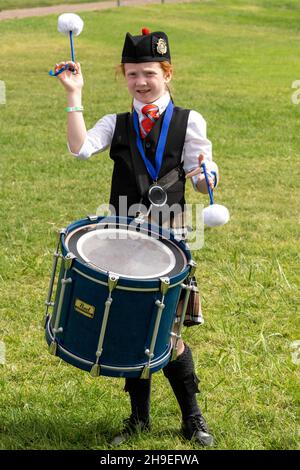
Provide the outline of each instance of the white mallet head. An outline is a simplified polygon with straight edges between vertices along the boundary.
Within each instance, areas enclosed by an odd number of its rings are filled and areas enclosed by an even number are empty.
[[[71,32],[76,36],[77,36],[82,32],[84,24],[83,20],[77,14],[71,13],[64,13],[59,16],[58,21],[58,25],[57,27],[59,32],[60,32],[67,35]]]
[[[220,226],[225,224],[229,221],[230,217],[229,211],[228,210],[225,206],[217,204],[211,204],[211,205],[203,209],[203,212],[204,224],[210,227]]]

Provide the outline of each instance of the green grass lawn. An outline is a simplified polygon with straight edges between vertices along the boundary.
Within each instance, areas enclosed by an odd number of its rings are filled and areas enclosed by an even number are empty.
[[[0,0],[0,10],[19,9],[26,8],[41,7],[65,4],[90,3],[92,0],[64,0],[66,1],[58,0]]]
[[[202,388],[199,403],[215,436],[218,449],[299,449],[299,415],[299,366],[291,360],[291,342],[299,339],[299,128],[300,106],[292,104],[292,83],[300,77],[300,10],[296,1],[259,1],[212,1],[190,4],[143,6],[82,14],[86,27],[74,45],[85,76],[84,102],[86,122],[90,128],[102,114],[129,110],[130,101],[122,78],[115,79],[114,66],[118,63],[126,30],[137,34],[142,25],[154,30],[167,30],[175,69],[173,92],[176,104],[198,110],[206,119],[221,177],[215,200],[231,209],[231,222],[223,228],[205,230],[205,247],[192,255],[198,263],[197,278],[201,288],[206,322],[204,326],[184,330],[184,338],[192,348]],[[112,164],[106,152],[84,162],[75,160],[66,150],[66,119],[64,90],[47,73],[55,62],[70,57],[67,39],[56,32],[56,15],[43,18],[1,22],[1,80],[6,83],[7,103],[0,106],[1,137],[0,338],[6,344],[6,364],[0,366],[0,449],[107,449],[109,441],[129,412],[129,399],[123,391],[123,380],[103,377],[96,379],[48,354],[41,321],[43,317],[57,230],[97,210],[98,205],[108,202]],[[179,434],[180,417],[176,402],[162,373],[153,376],[152,411],[152,433],[132,438],[122,449],[194,449],[193,445],[182,440]],[[208,204],[208,197],[195,193],[188,184],[188,202]]]

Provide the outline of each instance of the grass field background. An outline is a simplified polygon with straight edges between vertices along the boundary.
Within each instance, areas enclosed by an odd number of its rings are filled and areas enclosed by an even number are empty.
[[[63,2],[60,0],[0,0],[0,10],[17,9],[27,8],[42,7],[57,5],[62,4],[69,4],[86,3],[90,3],[92,0],[66,0]]]
[[[221,170],[221,181],[214,199],[231,210],[231,222],[222,228],[205,230],[205,247],[193,254],[198,264],[197,278],[201,289],[206,322],[204,326],[184,330],[184,338],[192,348],[202,390],[199,403],[216,439],[216,449],[299,449],[299,366],[292,361],[291,343],[299,338],[299,127],[300,105],[291,104],[292,83],[300,77],[300,14],[298,2],[260,1],[211,1],[189,4],[144,6],[81,14],[86,26],[75,45],[85,78],[84,101],[86,122],[89,128],[103,114],[129,110],[130,101],[122,78],[115,79],[114,66],[118,64],[125,32],[138,33],[141,26],[168,32],[175,69],[173,92],[176,104],[198,110],[206,119],[216,161]],[[58,82],[46,74],[56,61],[70,57],[67,40],[56,32],[56,15],[40,18],[1,22],[0,79],[6,83],[7,104],[0,106],[1,140],[0,166],[1,182],[0,281],[0,340],[6,344],[6,363],[0,366],[0,449],[107,449],[109,441],[129,413],[129,398],[123,391],[123,380],[102,377],[97,380],[48,354],[41,322],[43,317],[57,230],[95,211],[99,205],[108,201],[112,164],[106,152],[84,162],[75,160],[66,150],[66,120],[64,91]],[[152,409],[152,433],[132,438],[122,449],[194,449],[193,444],[183,441],[179,434],[180,416],[175,399],[163,375],[161,371],[153,376]],[[208,197],[196,194],[188,184],[187,201],[208,204]]]

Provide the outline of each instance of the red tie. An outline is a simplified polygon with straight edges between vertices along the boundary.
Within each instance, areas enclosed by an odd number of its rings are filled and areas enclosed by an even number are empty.
[[[142,120],[140,124],[140,128],[141,138],[144,139],[151,130],[159,116],[159,110],[158,106],[152,104],[148,104],[143,107],[141,111],[146,117]]]

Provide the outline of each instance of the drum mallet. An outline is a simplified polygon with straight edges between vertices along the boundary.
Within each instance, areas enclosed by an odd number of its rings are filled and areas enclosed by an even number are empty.
[[[212,188],[210,187],[207,172],[205,163],[202,163],[201,166],[203,170],[210,200],[210,205],[204,208],[203,212],[204,224],[210,227],[219,226],[226,224],[230,220],[230,215],[228,210],[225,206],[214,203],[213,192]]]
[[[78,36],[82,32],[84,24],[82,19],[77,14],[69,13],[63,13],[58,18],[58,23],[57,27],[58,31],[69,36],[70,41],[71,53],[71,58],[72,62],[75,62],[75,56],[74,47],[73,36]],[[68,69],[75,74],[77,74],[73,67],[67,64],[57,71],[58,72],[49,71],[49,75],[56,76]]]

